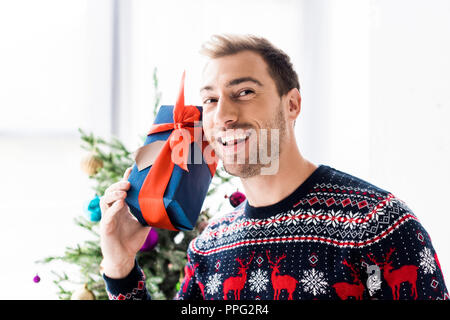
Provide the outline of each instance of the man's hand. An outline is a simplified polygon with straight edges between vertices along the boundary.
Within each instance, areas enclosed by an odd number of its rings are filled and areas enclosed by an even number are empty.
[[[102,270],[107,277],[118,279],[126,277],[131,271],[134,265],[135,256],[144,243],[151,227],[143,227],[131,213],[128,206],[125,202],[127,191],[130,187],[130,183],[127,180],[132,168],[130,167],[125,172],[122,180],[109,186],[100,200],[100,204],[102,215],[100,223],[100,242],[103,258],[101,265]]]

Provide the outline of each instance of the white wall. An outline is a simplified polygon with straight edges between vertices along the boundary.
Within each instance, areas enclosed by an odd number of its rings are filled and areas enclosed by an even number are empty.
[[[76,0],[0,0],[0,168],[2,172],[2,180],[0,184],[0,244],[1,254],[0,277],[0,299],[57,299],[57,288],[52,281],[54,277],[51,271],[67,272],[72,280],[79,281],[76,268],[57,263],[48,265],[34,263],[48,256],[62,255],[66,246],[72,246],[87,239],[90,235],[74,224],[73,219],[83,214],[84,203],[94,196],[90,182],[80,169],[80,161],[84,154],[80,146],[78,127],[106,137],[110,133],[111,71],[111,13],[109,0],[84,1]],[[40,274],[41,282],[37,284],[32,281],[36,273]]]

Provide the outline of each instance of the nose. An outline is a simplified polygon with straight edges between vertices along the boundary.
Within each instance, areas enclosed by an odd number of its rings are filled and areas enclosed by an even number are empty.
[[[216,111],[214,115],[214,122],[215,126],[222,127],[226,128],[234,123],[238,120],[239,116],[239,111],[238,107],[234,105],[231,101],[225,97],[221,96],[217,103]]]

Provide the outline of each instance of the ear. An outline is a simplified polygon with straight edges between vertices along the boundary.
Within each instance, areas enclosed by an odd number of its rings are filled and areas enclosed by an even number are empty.
[[[292,88],[286,95],[287,100],[288,104],[287,113],[288,120],[294,122],[300,113],[301,109],[301,96],[299,90],[296,88]]]

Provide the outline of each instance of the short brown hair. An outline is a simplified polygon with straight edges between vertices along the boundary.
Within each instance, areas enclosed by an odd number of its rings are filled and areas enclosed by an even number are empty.
[[[251,35],[240,35],[224,34],[222,35],[213,35],[210,40],[204,43],[201,48],[200,53],[208,57],[213,59],[234,54],[248,50],[260,54],[268,66],[268,70],[269,74],[273,79],[276,85],[279,95],[282,96],[294,88],[300,89],[299,80],[288,55],[264,38]]]

